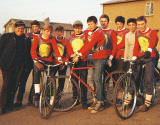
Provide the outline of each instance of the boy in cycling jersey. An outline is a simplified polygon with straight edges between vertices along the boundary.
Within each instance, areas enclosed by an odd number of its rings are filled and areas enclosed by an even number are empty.
[[[145,17],[143,16],[141,16],[137,18],[136,23],[137,21],[137,25],[138,31],[137,29],[135,43],[133,54],[133,59],[135,59],[140,56],[144,55],[144,60],[142,61],[146,64],[144,74],[146,87],[145,100],[144,106],[143,104],[141,108],[142,111],[146,111],[150,108],[151,104],[152,97],[153,93],[154,77],[154,67],[155,69],[157,59],[156,58],[158,53],[156,49],[157,41],[158,43],[157,32],[154,30],[150,29],[147,25],[147,21]],[[138,70],[139,73],[140,71],[140,69],[136,69]],[[140,68],[142,68],[141,66]]]
[[[81,21],[78,20],[73,23],[73,27],[74,33],[72,34],[67,42],[67,53],[69,57],[70,57],[80,50],[82,48],[86,41],[85,38],[84,32],[82,31],[83,27],[83,25]],[[85,85],[81,83],[80,82],[81,93],[80,91],[81,96],[80,94],[82,106],[83,109],[87,109],[88,108],[87,103],[87,89]],[[77,74],[76,75],[80,77],[85,83],[87,83],[87,79],[88,71],[87,69],[83,69],[81,70],[76,70],[73,72]],[[81,60],[74,64],[74,68],[85,67],[87,67],[87,59],[85,58]],[[76,76],[72,76],[72,80],[73,79],[77,82],[75,83],[79,83],[77,78],[74,77]],[[73,87],[73,96],[77,96],[77,93]]]
[[[95,68],[93,71],[93,75],[92,77],[95,83],[97,91],[96,96],[97,100],[96,104],[91,107],[91,113],[96,113],[104,109],[104,104],[103,89],[102,74],[103,76],[105,62],[107,57],[111,54],[106,52],[108,51],[106,50],[105,49],[104,43],[105,41],[105,37],[103,32],[102,29],[98,28],[97,18],[95,16],[91,16],[89,17],[88,17],[87,21],[89,29],[85,33],[85,37],[86,42],[84,46],[77,52],[77,57],[76,55],[75,59],[82,58],[82,59],[88,56],[88,59],[92,61]]]
[[[57,45],[50,36],[51,36],[53,28],[49,23],[48,23],[44,25],[43,30],[41,35],[35,37],[32,44],[31,53],[32,58],[34,62],[34,80],[35,96],[35,101],[37,101],[39,100],[40,92],[40,74],[41,70],[45,68],[43,64],[38,61],[39,60],[40,60],[46,63],[53,64],[55,63],[52,57],[52,53],[55,52],[55,56],[56,62],[61,62],[61,56],[58,49]]]

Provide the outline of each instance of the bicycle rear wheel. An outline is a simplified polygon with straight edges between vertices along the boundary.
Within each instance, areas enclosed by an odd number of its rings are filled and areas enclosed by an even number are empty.
[[[133,114],[135,110],[136,104],[137,95],[135,83],[132,77],[130,75],[132,74],[127,74],[129,73],[122,75],[117,82],[116,87],[115,85],[114,98],[114,107],[118,116],[123,119],[125,119],[130,118]]]
[[[159,99],[160,95],[159,97],[160,90],[159,87],[160,89],[160,73],[158,68],[155,68],[154,75],[154,81],[153,92],[152,103],[153,105],[160,104],[160,97]]]
[[[42,87],[40,96],[39,107],[40,115],[41,117],[46,119],[51,115],[54,104],[56,92],[56,84],[55,84],[53,79],[51,78],[47,79],[45,82],[47,83],[43,83],[43,87]]]
[[[109,104],[113,104],[113,95],[114,91],[113,93],[114,89],[116,83],[114,82],[117,81],[119,77],[125,73],[124,71],[115,71],[111,73],[110,72],[110,76],[108,75],[105,80],[104,85],[104,96],[106,100]]]
[[[54,109],[55,111],[59,111],[62,112],[71,110],[77,103],[79,99],[79,95],[78,86],[76,82],[72,79],[71,80],[70,76],[64,75],[58,75],[60,76],[56,76],[54,77],[54,81],[56,84],[56,99]],[[64,81],[64,82],[61,81],[65,80]]]

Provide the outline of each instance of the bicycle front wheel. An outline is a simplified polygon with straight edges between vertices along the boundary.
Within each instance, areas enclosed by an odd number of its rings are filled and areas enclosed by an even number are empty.
[[[124,74],[126,72],[122,71],[115,71],[111,73],[110,72],[110,76],[108,75],[105,80],[104,85],[104,96],[107,102],[107,103],[112,104],[113,104],[113,93],[116,82],[120,76]]]
[[[46,119],[47,118],[51,115],[54,104],[56,92],[56,84],[54,84],[54,82],[52,78],[48,78],[43,85],[42,89],[41,90],[39,105],[39,109],[41,117]]]
[[[54,109],[55,111],[59,111],[62,112],[71,110],[78,102],[79,98],[79,92],[78,85],[74,80],[69,77],[71,76],[65,75],[58,75],[60,76],[56,76],[54,77],[54,81],[56,84],[56,97]]]
[[[125,119],[130,118],[133,114],[135,110],[136,106],[137,95],[136,88],[134,80],[131,75],[132,74],[127,73],[127,74],[122,75],[117,82],[116,87],[115,85],[114,96],[114,107],[116,112],[119,117],[120,115],[120,118]]]

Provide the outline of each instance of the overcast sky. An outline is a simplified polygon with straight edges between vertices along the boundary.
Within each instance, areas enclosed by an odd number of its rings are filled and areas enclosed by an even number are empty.
[[[0,32],[1,34],[4,30],[3,26],[10,18],[14,18],[23,19],[32,20],[36,19],[42,21],[45,19],[43,18],[49,17],[51,22],[71,23],[72,23],[76,20],[80,20],[84,23],[84,27],[87,28],[87,24],[86,21],[87,17],[93,15],[97,17],[98,19],[102,12],[102,6],[101,4],[111,0],[0,0]]]

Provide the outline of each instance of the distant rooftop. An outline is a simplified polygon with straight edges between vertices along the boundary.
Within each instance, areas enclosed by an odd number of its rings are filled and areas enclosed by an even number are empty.
[[[53,25],[53,29],[54,31],[56,27],[60,25],[64,27],[65,30],[71,30],[72,32],[72,25],[67,23],[60,23],[54,22],[50,22],[51,25]],[[17,22],[15,21],[21,20],[25,23],[26,27],[31,27],[31,22],[34,20],[30,20],[16,19],[12,18],[3,26],[5,27],[8,23],[12,21]],[[41,28],[44,24],[44,22],[43,21],[39,21],[40,23]]]
[[[110,0],[104,3],[102,3],[102,5],[113,4],[123,3],[130,2],[143,1],[145,0]]]

